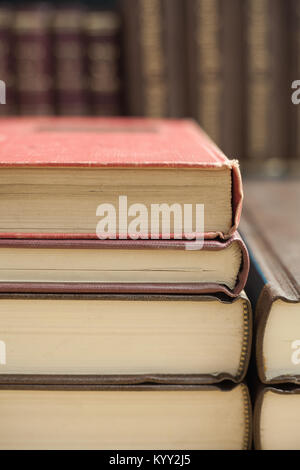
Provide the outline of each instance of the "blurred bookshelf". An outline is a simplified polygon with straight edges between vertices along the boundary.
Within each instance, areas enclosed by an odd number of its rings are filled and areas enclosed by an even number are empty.
[[[0,1],[0,79],[6,83],[6,105],[0,105],[0,116],[29,115],[60,115],[137,116],[179,118],[189,117],[197,120],[228,157],[239,159],[243,172],[249,175],[259,174],[273,178],[300,174],[300,106],[292,103],[292,82],[300,78],[300,2],[296,0],[93,0],[82,2]]]

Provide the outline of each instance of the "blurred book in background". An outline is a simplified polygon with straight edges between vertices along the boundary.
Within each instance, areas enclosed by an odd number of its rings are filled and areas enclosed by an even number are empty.
[[[15,110],[14,82],[15,78],[13,73],[12,64],[12,21],[13,17],[11,8],[6,5],[0,5],[0,79],[4,81],[6,85],[6,104],[1,106],[0,107],[0,115],[6,115],[13,114]]]
[[[227,155],[236,158],[242,155],[243,147],[242,107],[243,101],[243,77],[242,60],[243,56],[242,31],[242,3],[238,0],[190,0],[186,2],[186,29],[188,65],[188,80],[189,114],[198,121],[205,130]]]
[[[53,26],[53,46],[55,70],[55,86],[56,98],[55,103],[58,114],[65,115],[84,115],[88,113],[88,109],[87,80],[85,68],[85,47],[82,23],[85,12],[84,7],[79,5],[74,6],[66,5],[54,11]]]
[[[288,13],[289,1],[275,0],[245,0],[245,37],[246,56],[245,93],[245,163],[251,172],[260,171],[275,176],[280,175],[285,169],[285,162],[288,155],[288,117],[287,113],[290,96],[291,85],[288,79],[288,69],[289,65],[287,41],[288,25]]]
[[[87,11],[85,18],[85,30],[87,59],[88,84],[90,113],[95,115],[110,116],[122,115],[121,88],[120,63],[120,16],[113,11]]]
[[[37,3],[27,7],[26,5],[19,7],[15,13],[12,29],[13,39],[13,48],[14,58],[17,105],[18,112],[22,115],[41,115],[54,113],[53,84],[53,67],[51,53],[51,42],[50,27],[52,14],[51,5]]]
[[[291,0],[291,7],[289,11],[289,20],[290,28],[289,41],[290,61],[291,65],[289,68],[289,80],[291,85],[295,81],[300,80],[300,3],[296,0]],[[288,159],[290,173],[294,175],[296,171],[299,177],[300,171],[300,104],[295,105],[290,98],[288,102],[289,106],[288,111],[290,118],[289,124],[290,126],[290,134],[288,151],[289,161]]]
[[[121,2],[124,25],[123,43],[124,47],[124,61],[126,100],[127,108],[130,115],[153,117],[182,117],[187,115],[187,100],[185,38],[184,20],[185,4],[184,0],[122,0]]]

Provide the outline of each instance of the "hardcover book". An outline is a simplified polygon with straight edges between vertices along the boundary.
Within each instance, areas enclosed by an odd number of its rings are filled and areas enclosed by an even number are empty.
[[[300,444],[299,438],[300,432],[300,389],[293,387],[275,387],[268,386],[261,387],[257,395],[254,410],[254,421],[253,423],[255,448],[261,450],[300,450]]]
[[[13,74],[13,69],[14,63],[12,51],[13,33],[12,35],[13,27],[13,22],[14,16],[13,9],[6,4],[0,4],[0,80],[4,82],[5,86],[5,104],[1,102],[0,107],[0,116],[12,115],[16,111],[15,106],[15,80]]]
[[[2,238],[98,238],[97,225],[107,215],[107,227],[99,235],[122,237],[128,235],[128,224],[133,221],[135,235],[139,232],[139,238],[159,237],[192,238],[204,234],[205,238],[229,238],[236,230],[240,217],[242,202],[242,185],[237,161],[230,161],[225,156],[196,124],[187,120],[158,120],[115,118],[43,118],[3,119],[1,125],[0,170],[0,233]],[[168,209],[169,226],[165,227],[159,218],[164,207]],[[188,226],[183,230],[185,212]],[[149,219],[155,211],[154,220],[157,226]],[[203,220],[203,225],[196,223],[198,219]]]
[[[75,381],[82,384],[139,383],[160,383],[205,384],[229,380],[236,382],[242,380],[246,372],[250,355],[252,324],[250,303],[244,293],[232,300],[223,295],[197,295],[103,294],[97,295],[75,294],[0,294],[0,384],[71,384]]]
[[[75,384],[71,386],[14,386],[4,385],[0,386],[0,448],[5,450],[20,449],[78,449],[78,444],[82,450],[93,449],[135,449],[249,449],[251,437],[251,406],[247,387],[243,383],[226,390],[211,386],[118,386],[79,386]]]
[[[290,85],[287,72],[289,68],[288,29],[288,2],[280,0],[247,0],[243,2],[245,18],[245,75],[244,79],[245,89],[245,166],[251,173],[261,171],[275,175],[284,171],[285,163],[288,153],[288,105],[290,101]]]
[[[16,10],[14,25],[14,35],[15,67],[18,111],[22,115],[46,115],[54,113],[53,74],[54,74],[51,50],[51,30],[52,10],[49,4],[38,3],[34,5],[21,7]]]
[[[289,166],[290,174],[299,176],[300,172],[300,141],[299,137],[300,117],[299,94],[299,82],[300,70],[299,47],[300,25],[300,15],[299,2],[296,0],[292,0],[287,3],[289,19],[289,33],[288,37],[289,59],[290,60],[288,70],[289,74],[288,79],[288,84],[287,88],[292,96],[292,99],[287,99],[288,106],[289,126],[288,153],[286,162]]]
[[[121,97],[121,88],[122,82],[120,74],[121,45],[120,42],[120,19],[118,14],[113,11],[101,11],[94,10],[86,12],[84,20],[85,43],[86,49],[86,61],[88,81],[88,88],[90,112],[94,115],[105,116],[117,116],[122,114]]]
[[[185,74],[186,66],[186,61],[184,19],[184,0],[121,0],[123,27],[125,93],[127,109],[130,115],[153,117],[183,117],[187,115],[187,86]]]
[[[300,186],[297,180],[285,181],[248,181],[245,186],[247,196],[241,226],[243,237],[249,249],[251,265],[246,291],[255,309],[256,351],[256,358],[260,380],[265,383],[276,383],[287,382],[300,383],[300,290],[299,286],[300,276],[300,254],[299,247],[300,229],[299,216]]]
[[[88,81],[86,71],[84,34],[83,27],[83,19],[85,12],[84,8],[80,5],[72,6],[64,6],[55,9],[52,24],[54,61],[55,77],[55,103],[58,114],[63,115],[81,115],[88,114]]]
[[[188,249],[191,245],[181,240],[38,240],[0,239],[0,292],[78,292],[95,293],[100,292],[155,293],[209,293],[222,292],[232,297],[237,296],[243,288],[247,279],[249,266],[247,249],[237,233],[227,241],[205,240],[201,249]]]
[[[191,0],[185,1],[186,19],[187,54],[188,98],[189,115],[196,119],[208,134],[228,155],[238,157],[242,156],[243,146],[243,118],[242,114],[243,96],[243,64],[242,59],[244,50],[243,43],[243,2],[236,0]]]

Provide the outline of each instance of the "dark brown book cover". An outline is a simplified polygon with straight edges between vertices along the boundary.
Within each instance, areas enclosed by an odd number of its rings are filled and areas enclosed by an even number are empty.
[[[10,294],[0,293],[0,300],[5,299],[77,300],[84,300],[141,301],[148,302],[155,301],[166,302],[171,301],[200,302],[215,301],[219,303],[221,309],[223,304],[235,302],[240,298],[243,302],[243,337],[238,368],[235,376],[227,372],[206,374],[200,372],[196,374],[164,374],[160,373],[134,374],[122,374],[117,375],[107,374],[80,374],[76,375],[72,374],[0,374],[0,384],[10,384],[19,385],[26,384],[49,385],[66,385],[83,384],[87,385],[132,384],[143,384],[147,383],[158,384],[214,384],[229,380],[230,382],[238,383],[243,380],[247,371],[250,357],[252,334],[252,314],[250,302],[243,292],[239,298],[231,299],[223,295],[174,295],[168,294],[164,295],[152,294],[68,294],[44,294],[20,293]]]
[[[287,87],[290,95],[287,101],[288,103],[289,131],[287,163],[291,174],[300,174],[300,140],[299,136],[300,120],[300,105],[299,101],[300,75],[300,15],[299,0],[291,0],[287,2],[288,12],[288,58],[289,62],[288,67],[289,76],[288,77],[289,81]]]
[[[299,269],[300,261],[299,239],[300,235],[299,213],[300,189],[299,181],[295,180],[285,181],[245,181],[245,203],[240,227],[242,235],[247,245],[250,256],[250,270],[246,288],[246,292],[252,303],[255,313],[256,359],[260,380],[265,383],[280,383],[287,382],[300,383],[300,374],[286,374],[267,380],[265,369],[265,359],[263,353],[263,342],[267,320],[274,302],[280,299],[288,304],[300,304],[300,273]]]
[[[244,50],[243,35],[244,29],[243,2],[238,0],[221,1],[222,29],[222,54],[225,58],[223,71],[224,89],[222,102],[221,125],[221,147],[225,153],[233,158],[239,159],[243,170],[243,157],[245,132],[243,115],[244,105],[244,59],[245,61]]]
[[[93,10],[85,12],[84,25],[86,48],[86,58],[89,107],[90,111],[93,115],[106,116],[115,116],[123,114],[121,98],[121,78],[120,61],[121,57],[120,30],[120,18],[116,11]]]
[[[50,28],[52,17],[52,12],[51,7],[47,4],[38,3],[34,5],[19,7],[16,12],[14,27],[14,41],[16,85],[18,91],[17,95],[17,99],[19,114],[24,115],[46,115],[53,114],[54,110],[53,79],[53,63],[51,55],[51,39]]]
[[[108,283],[75,282],[64,282],[60,283],[54,282],[0,282],[0,292],[24,292],[47,293],[143,293],[152,294],[150,293],[180,294],[208,294],[220,292],[234,298],[239,295],[245,285],[249,269],[249,261],[247,249],[240,236],[237,233],[227,241],[209,240],[204,240],[202,250],[211,251],[219,251],[227,248],[233,243],[237,243],[241,249],[242,259],[235,286],[232,290],[225,285],[211,282],[179,283],[144,283],[144,282],[120,283],[106,282]],[[35,249],[52,248],[71,249],[93,249],[97,250],[114,249],[132,249],[134,255],[134,250],[144,249],[163,250],[173,249],[186,250],[186,242],[182,240],[82,240],[45,240],[0,239],[0,248],[11,247],[18,249],[23,247]]]
[[[88,83],[85,64],[85,50],[83,24],[83,20],[85,12],[82,5],[64,5],[57,8],[54,13],[52,25],[53,37],[53,47],[55,78],[55,99],[57,112],[61,115],[80,115],[89,114],[87,93]]]
[[[9,5],[4,4],[0,6],[0,80],[5,83],[5,104],[0,103],[0,116],[5,116],[13,114],[15,111],[15,81],[13,71],[13,56],[12,52],[13,46],[13,39],[12,30],[14,14],[13,9],[9,7]]]
[[[186,85],[185,78],[186,60],[184,35],[184,0],[122,0],[121,6],[123,25],[125,91],[127,111],[130,115],[154,117],[182,117],[187,115],[186,104]]]
[[[245,55],[245,114],[244,118],[246,127],[245,138],[245,168],[250,172],[262,171],[268,174],[275,175],[283,173],[285,169],[288,150],[288,105],[290,101],[290,86],[288,82],[288,17],[287,2],[280,0],[245,0],[244,5],[244,16],[245,27],[244,31]]]

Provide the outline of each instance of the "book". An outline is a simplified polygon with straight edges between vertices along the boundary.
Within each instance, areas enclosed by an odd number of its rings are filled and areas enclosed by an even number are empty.
[[[227,380],[238,382],[244,378],[250,357],[252,322],[250,303],[244,293],[232,300],[223,295],[201,295],[101,294],[95,295],[77,294],[32,294],[17,293],[13,294],[0,294],[0,384],[71,384],[75,381],[84,384],[111,384],[116,380],[120,383],[153,383],[202,384],[215,383]]]
[[[300,189],[298,180],[281,181],[246,181],[245,190],[247,195],[241,225],[242,234],[249,250],[251,265],[246,290],[255,310],[256,359],[260,380],[265,383],[300,382],[300,344],[299,331],[300,325],[299,314],[300,310],[299,265],[300,261],[299,250],[299,238],[300,234],[299,213]]]
[[[220,141],[220,146],[226,155],[230,156],[230,158],[238,158],[243,166],[245,130],[244,119],[245,98],[244,93],[245,74],[244,67],[244,46],[243,35],[245,27],[243,12],[243,3],[238,0],[228,0],[225,2],[221,0],[222,36],[222,54],[225,58],[224,62],[223,77],[224,84],[222,105]]]
[[[18,112],[22,115],[46,115],[54,113],[53,75],[53,66],[51,42],[51,30],[52,10],[50,5],[45,3],[38,3],[33,5],[20,7],[16,10],[13,31],[14,36],[15,68]]]
[[[0,239],[0,292],[75,292],[95,293],[100,292],[155,293],[209,293],[222,292],[231,297],[237,296],[245,285],[249,268],[247,249],[238,234],[237,234],[225,242],[214,240],[205,240],[200,250],[188,250],[185,241],[162,240],[38,240]]]
[[[83,19],[85,11],[82,5],[64,5],[55,9],[53,16],[52,26],[55,79],[55,103],[57,113],[61,115],[81,115],[88,114],[89,110],[88,101],[88,81],[85,63],[85,52],[86,46],[84,40]]]
[[[255,448],[261,450],[300,450],[299,438],[300,428],[300,389],[293,387],[284,387],[266,386],[260,388],[256,398],[253,423]]]
[[[156,237],[193,239],[204,234],[205,238],[229,238],[236,230],[240,217],[243,194],[238,162],[229,160],[196,124],[188,120],[158,120],[115,118],[30,118],[2,120],[1,129],[0,170],[1,212],[0,228],[1,238],[74,238],[127,237],[130,230],[132,236],[138,238]],[[160,217],[162,212],[166,213],[162,221]]]
[[[186,99],[187,95],[187,86],[185,74],[186,66],[186,56],[184,20],[184,0],[121,0],[121,11],[123,26],[124,82],[126,106],[128,115],[154,117],[183,117],[187,115]],[[131,11],[135,11],[134,16]]]
[[[12,43],[13,39],[12,32],[13,20],[14,16],[13,9],[6,4],[0,4],[0,79],[4,84],[5,103],[0,102],[0,116],[12,115],[15,111],[15,82],[13,74],[13,66]]]
[[[208,134],[222,149],[228,155],[238,158],[243,156],[243,51],[243,3],[238,0],[230,0],[225,2],[220,0],[190,0],[185,2],[186,16],[186,30],[188,66],[187,70],[188,82],[188,107],[189,115],[196,119]]]
[[[224,390],[211,386],[104,386],[74,386],[54,387],[0,385],[0,416],[2,424],[0,430],[0,448],[8,450],[43,449],[88,449],[135,449],[249,449],[251,434],[251,410],[248,389],[243,383],[229,390]]]
[[[120,16],[114,11],[88,10],[85,15],[84,22],[88,86],[89,104],[91,114],[105,116],[117,116],[123,114],[123,105],[121,95],[122,91],[121,62],[120,26]]]
[[[288,152],[286,164],[291,175],[300,174],[300,163],[299,165],[300,151],[299,129],[300,121],[299,92],[299,77],[300,71],[299,48],[300,22],[300,10],[297,0],[291,0],[288,4],[288,20],[289,24],[288,45],[289,54],[288,55],[289,65],[288,69],[289,79],[288,87],[290,92],[290,96],[288,100],[289,135],[288,136]]]
[[[246,128],[245,135],[245,169],[251,173],[262,172],[271,176],[279,176],[285,172],[288,153],[288,135],[289,129],[288,110],[291,86],[288,80],[289,61],[288,38],[288,3],[280,0],[246,0],[244,4],[245,24],[245,76],[244,81],[245,85],[245,114],[244,119]]]

